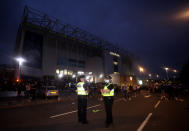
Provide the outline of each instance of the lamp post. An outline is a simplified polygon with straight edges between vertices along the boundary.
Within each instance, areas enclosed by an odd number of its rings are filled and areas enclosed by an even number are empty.
[[[168,72],[169,68],[167,67],[164,68],[166,72],[167,80],[169,80]]]
[[[144,68],[143,67],[139,67],[139,70],[142,74],[144,72]]]
[[[142,73],[144,73],[144,68],[140,66],[139,65],[138,69],[140,73],[141,78],[142,77]]]
[[[19,82],[20,78],[21,74],[20,76],[21,71],[21,67],[25,61],[25,59],[21,57],[17,57],[19,58],[16,58],[16,60],[18,63],[17,76],[16,75],[17,79],[17,82]]]
[[[173,78],[176,79],[176,74],[179,72],[175,69],[173,69],[173,74],[174,72]]]
[[[148,74],[149,78],[151,79],[152,75],[153,74]]]

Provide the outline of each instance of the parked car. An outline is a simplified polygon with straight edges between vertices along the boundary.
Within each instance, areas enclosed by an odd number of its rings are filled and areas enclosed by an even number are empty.
[[[59,92],[57,88],[55,87],[57,86],[42,86],[41,89],[42,96],[46,98],[49,97],[58,97],[59,96]]]

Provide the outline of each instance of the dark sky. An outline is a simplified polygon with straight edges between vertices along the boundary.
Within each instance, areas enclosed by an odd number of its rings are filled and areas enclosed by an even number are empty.
[[[0,14],[1,18],[0,23],[0,63],[9,63],[13,60],[12,56],[18,27],[23,11],[24,5],[27,5],[35,9],[45,12],[51,16],[57,17],[64,22],[77,26],[90,32],[102,38],[118,45],[132,52],[140,57],[140,64],[144,66],[149,72],[155,73],[160,71],[162,66],[165,65],[175,68],[180,69],[189,57],[188,49],[189,51],[189,0],[117,0],[1,0],[0,9]]]

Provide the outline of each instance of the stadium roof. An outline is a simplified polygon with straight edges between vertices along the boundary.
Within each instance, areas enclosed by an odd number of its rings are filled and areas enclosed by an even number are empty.
[[[109,42],[104,40],[99,37],[92,34],[91,33],[72,25],[68,24],[65,23],[54,17],[50,16],[47,15],[47,14],[32,8],[27,6],[25,6],[22,20],[22,24],[27,23],[41,27],[55,33],[62,34],[65,36],[67,36],[78,39],[78,40],[93,44],[98,47],[102,47],[105,50],[107,50],[115,52],[125,56],[130,56],[134,57],[134,55],[124,49],[119,48],[115,45]]]

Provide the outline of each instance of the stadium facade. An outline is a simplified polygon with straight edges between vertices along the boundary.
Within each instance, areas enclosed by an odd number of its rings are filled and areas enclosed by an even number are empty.
[[[21,73],[23,76],[40,77],[40,78],[45,77],[57,78],[65,76],[75,77],[79,74],[83,74],[84,73],[92,76],[93,77],[92,81],[97,82],[101,81],[101,76],[108,74],[116,76],[130,74],[132,74],[133,64],[134,55],[127,51],[119,48],[109,42],[105,41],[98,37],[88,32],[73,26],[61,22],[57,19],[52,17],[47,16],[46,14],[28,7],[25,7],[22,20],[18,30],[15,51],[15,56],[20,56],[27,60],[23,65],[21,69]]]

